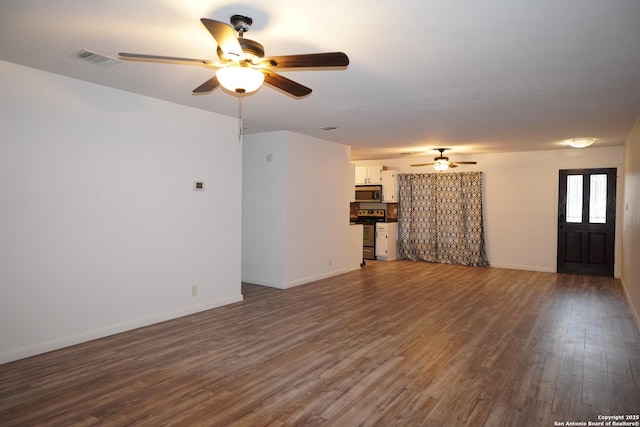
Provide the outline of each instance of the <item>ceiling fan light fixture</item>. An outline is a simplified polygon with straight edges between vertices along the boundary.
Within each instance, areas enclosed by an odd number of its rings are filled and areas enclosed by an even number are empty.
[[[216,76],[220,84],[227,90],[241,94],[254,92],[262,86],[265,77],[263,73],[255,69],[249,67],[238,65],[231,65],[231,66],[217,70]]]
[[[448,169],[449,167],[449,161],[444,159],[439,159],[435,161],[434,165],[434,169],[437,171],[444,171]]]
[[[576,138],[569,141],[569,145],[574,148],[583,148],[587,147],[591,145],[595,142],[595,138]]]

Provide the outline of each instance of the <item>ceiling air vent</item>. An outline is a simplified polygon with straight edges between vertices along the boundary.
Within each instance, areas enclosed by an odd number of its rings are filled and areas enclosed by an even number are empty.
[[[82,49],[71,55],[71,56],[77,59],[89,62],[104,67],[109,67],[121,63],[120,60],[90,51]]]

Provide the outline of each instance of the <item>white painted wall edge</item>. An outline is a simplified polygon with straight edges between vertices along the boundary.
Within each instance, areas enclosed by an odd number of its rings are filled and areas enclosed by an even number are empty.
[[[147,326],[165,321],[216,308],[237,302],[243,301],[243,294],[215,300],[200,304],[190,306],[180,310],[163,313],[149,317],[88,332],[37,345],[3,353],[0,353],[0,365],[5,363],[48,352],[97,339]]]

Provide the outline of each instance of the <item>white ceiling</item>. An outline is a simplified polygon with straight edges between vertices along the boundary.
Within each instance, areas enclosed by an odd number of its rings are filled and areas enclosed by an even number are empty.
[[[267,87],[241,100],[246,133],[276,130],[287,130],[353,146],[352,160],[397,157],[445,146],[465,154],[565,148],[564,142],[571,137],[595,137],[598,145],[622,145],[640,114],[640,0],[329,0],[310,2],[295,0],[244,1],[238,4],[227,0],[1,0],[0,5],[0,59],[19,64],[234,117],[239,113],[238,99],[219,89],[207,95],[193,96],[191,91],[216,73],[214,69],[188,65],[130,62],[104,67],[71,57],[82,48],[115,58],[120,51],[216,60],[216,43],[198,19],[204,17],[227,22],[231,14],[248,14],[255,22],[246,37],[263,43],[267,56],[344,50],[351,62],[346,70],[288,71],[281,74],[312,88],[312,95],[298,100]],[[325,125],[340,127],[340,131],[321,131]]]

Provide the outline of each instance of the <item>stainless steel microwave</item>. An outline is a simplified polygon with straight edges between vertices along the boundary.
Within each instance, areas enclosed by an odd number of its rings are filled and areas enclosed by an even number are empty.
[[[356,185],[355,190],[355,202],[382,202],[382,185]]]

